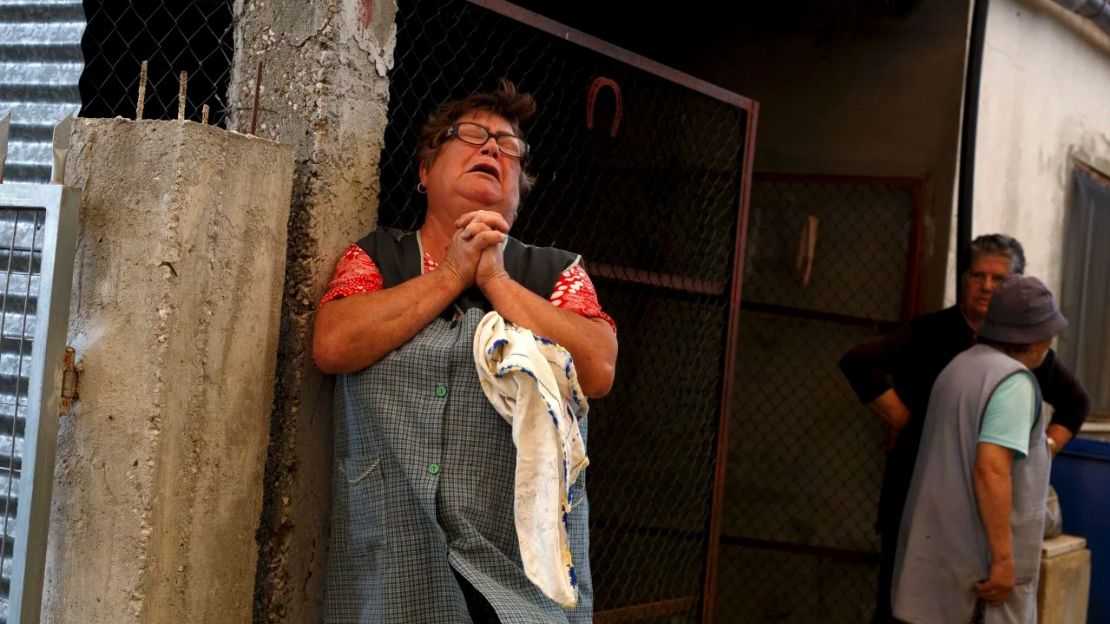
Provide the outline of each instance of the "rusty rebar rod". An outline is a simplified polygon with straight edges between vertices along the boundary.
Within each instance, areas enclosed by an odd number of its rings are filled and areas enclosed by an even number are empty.
[[[148,61],[144,60],[141,64],[135,119],[137,121],[142,119],[145,105],[146,86],[148,77]]]
[[[188,73],[185,71],[181,71],[179,81],[178,106],[178,121],[184,121],[185,117],[185,111]]]

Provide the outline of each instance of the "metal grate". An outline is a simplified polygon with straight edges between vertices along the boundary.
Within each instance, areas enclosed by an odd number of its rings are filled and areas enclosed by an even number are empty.
[[[8,182],[45,182],[49,180],[52,161],[51,141],[53,126],[67,114],[77,111],[81,101],[77,85],[84,64],[79,43],[86,24],[81,0],[0,0],[0,117],[9,110],[12,114],[9,149],[3,179]]]
[[[869,622],[875,603],[879,541],[874,529],[883,462],[879,421],[858,402],[837,368],[838,359],[852,346],[875,337],[914,310],[922,184],[919,180],[758,174],[752,188],[733,416],[730,422],[717,623],[778,622]],[[811,214],[820,218],[810,282],[803,286],[796,273],[801,226]]]
[[[412,191],[418,180],[413,155],[416,133],[438,103],[495,87],[498,78],[507,77],[536,98],[541,110],[524,128],[534,152],[528,169],[539,177],[534,192],[524,200],[512,234],[527,243],[557,246],[583,254],[604,307],[618,321],[621,343],[616,384],[609,397],[591,406],[588,487],[591,504],[591,561],[595,590],[595,621],[696,621],[705,583],[719,418],[722,406],[733,271],[751,102],[700,83],[701,91],[688,87],[693,80],[596,41],[580,46],[581,37],[511,5],[490,1],[472,3],[417,1],[399,6],[395,64],[390,77],[390,108],[382,159],[379,219],[381,226],[414,229],[422,221],[424,196]],[[587,124],[591,88],[597,90],[591,128]]]
[[[87,65],[80,79],[81,117],[135,117],[141,63],[148,59],[148,81],[143,118],[149,119],[177,119],[180,71],[188,71],[188,88],[185,118],[200,122],[202,105],[210,106],[209,122],[224,127],[233,45],[232,4],[230,0],[196,0],[137,2],[116,2],[108,0],[85,0],[88,25],[81,45]]]
[[[917,271],[908,258],[914,206],[920,185],[913,180],[758,174],[752,192],[745,265],[743,301],[791,309],[891,322],[899,320],[915,302],[907,302],[902,292],[907,271]],[[793,288],[798,248],[803,224],[810,215],[818,217],[818,247],[809,285]]]
[[[3,289],[0,299],[0,397],[0,504],[3,510],[3,541],[0,545],[3,566],[0,575],[0,614],[7,622],[20,479],[22,468],[24,433],[27,415],[31,354],[36,326],[36,311],[40,281],[45,210],[0,209],[0,285]]]

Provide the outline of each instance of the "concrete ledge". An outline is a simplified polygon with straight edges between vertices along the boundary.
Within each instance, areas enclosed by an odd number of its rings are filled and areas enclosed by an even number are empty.
[[[1042,548],[1042,558],[1050,558],[1086,548],[1086,539],[1078,536],[1068,535],[1063,534],[1053,538],[1045,539]]]

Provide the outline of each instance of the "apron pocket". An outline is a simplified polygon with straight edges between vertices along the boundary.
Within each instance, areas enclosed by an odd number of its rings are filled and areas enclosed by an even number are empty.
[[[338,531],[338,544],[346,544],[353,553],[364,553],[380,545],[384,539],[383,514],[384,485],[380,457],[376,455],[360,455],[336,461],[335,492],[333,502],[335,506],[333,531]]]

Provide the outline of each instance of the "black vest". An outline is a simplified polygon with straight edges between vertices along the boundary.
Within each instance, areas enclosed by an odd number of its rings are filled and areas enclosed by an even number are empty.
[[[553,291],[560,274],[574,263],[578,256],[569,252],[550,247],[539,247],[525,244],[508,236],[503,255],[505,269],[512,279],[540,297],[548,299]],[[357,242],[358,246],[370,256],[383,276],[383,288],[390,288],[420,275],[423,261],[415,232],[404,233],[399,230],[379,228]],[[471,308],[479,308],[487,312],[493,310],[492,306],[477,287],[472,287],[461,294],[454,304],[462,313]],[[447,320],[454,316],[455,308],[449,305],[441,314]]]

